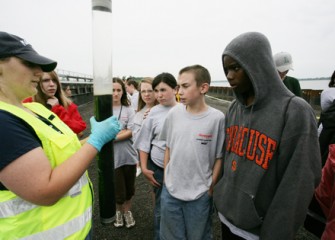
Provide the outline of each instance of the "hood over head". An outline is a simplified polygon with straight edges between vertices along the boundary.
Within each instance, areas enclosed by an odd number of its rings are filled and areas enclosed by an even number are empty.
[[[233,58],[245,71],[252,83],[255,94],[255,99],[252,105],[259,107],[264,101],[271,96],[271,98],[284,93],[289,95],[288,91],[280,78],[275,66],[269,40],[263,34],[256,32],[248,32],[240,35],[233,39],[226,47],[222,55],[222,63],[225,55],[227,55]],[[234,91],[237,99],[240,103],[244,102],[241,94]]]

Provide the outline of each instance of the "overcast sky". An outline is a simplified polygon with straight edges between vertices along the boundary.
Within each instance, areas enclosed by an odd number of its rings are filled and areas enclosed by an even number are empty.
[[[113,64],[113,76],[120,76],[153,77],[162,72],[169,72],[176,76],[181,68],[189,65],[200,64],[209,69],[213,80],[222,80],[226,79],[222,70],[221,55],[226,45],[236,36],[247,31],[256,31],[261,32],[267,36],[271,43],[273,52],[286,51],[291,53],[294,61],[294,70],[289,74],[298,78],[329,77],[335,69],[335,0],[215,0],[113,0],[112,4]],[[90,0],[2,0],[0,10],[0,31],[6,31],[24,38],[41,54],[58,61],[58,68],[71,71],[89,74],[93,74],[92,45],[92,13]]]

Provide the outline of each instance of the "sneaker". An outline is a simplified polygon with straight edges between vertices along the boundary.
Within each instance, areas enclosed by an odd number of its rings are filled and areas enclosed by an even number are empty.
[[[121,212],[120,211],[116,211],[116,218],[114,224],[115,227],[120,228],[118,227],[123,227],[124,223],[123,222],[123,217]]]
[[[138,166],[136,169],[136,177],[137,177],[141,174],[142,170],[141,172],[141,167]]]
[[[126,225],[126,228],[129,228],[134,226],[135,225],[135,221],[132,215],[132,213],[133,212],[129,211],[125,213],[124,214],[125,221]]]

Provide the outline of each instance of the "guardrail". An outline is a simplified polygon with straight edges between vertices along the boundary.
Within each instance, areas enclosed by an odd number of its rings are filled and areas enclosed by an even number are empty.
[[[58,68],[57,73],[60,79],[60,81],[63,87],[64,88],[68,86],[70,87],[72,94],[71,98],[73,102],[77,104],[78,105],[80,105],[93,101],[93,78],[91,75],[78,73],[65,70],[61,70],[59,69]]]
[[[88,102],[93,101],[93,76],[87,74],[83,74],[60,69],[56,71],[60,78],[61,83],[64,87],[69,86],[72,92],[72,100],[78,105],[84,104]],[[322,90],[302,89],[303,97],[313,108],[316,112],[320,112],[321,109],[320,104],[320,95]],[[234,100],[234,96],[233,91],[230,87],[223,87],[211,86],[209,90],[208,95],[218,98],[230,101]]]
[[[66,81],[73,82],[87,82],[92,83],[93,81],[93,76],[92,76],[88,74],[79,73],[66,70],[58,69],[57,72],[58,76],[60,77],[61,81],[66,82]]]
[[[303,89],[302,90],[302,98],[304,98],[312,107],[316,112],[320,112],[321,111],[320,102],[320,95],[322,91],[323,90]],[[208,95],[218,98],[230,101],[234,100],[235,98],[233,91],[230,87],[221,87],[211,86],[209,90]]]

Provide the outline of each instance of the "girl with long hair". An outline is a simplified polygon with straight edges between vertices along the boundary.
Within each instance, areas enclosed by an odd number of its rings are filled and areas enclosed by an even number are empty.
[[[126,229],[132,227],[136,224],[131,211],[131,201],[135,191],[136,165],[138,161],[138,156],[136,151],[133,146],[132,135],[132,129],[134,121],[135,111],[130,105],[124,83],[120,78],[113,78],[113,115],[118,119],[121,124],[121,129],[114,142],[115,189],[116,209],[116,219],[114,223],[114,227],[123,227],[125,222]]]
[[[135,115],[133,130],[133,141],[135,141],[137,134],[138,134],[141,127],[144,119],[152,107],[156,105],[157,103],[154,92],[152,86],[152,84],[153,78],[148,77],[141,80],[141,81],[139,85],[139,91],[140,91],[138,99],[138,106],[137,111]],[[138,163],[136,172],[136,176],[140,176],[141,172],[140,164]]]
[[[36,102],[40,103],[56,114],[63,122],[71,128],[73,132],[77,134],[80,138],[83,134],[82,132],[86,129],[86,124],[79,113],[77,105],[73,103],[70,99],[66,97],[62,89],[60,81],[58,75],[54,70],[50,72],[44,72],[41,77],[41,79],[37,87],[37,94],[32,97],[26,99],[22,102]]]

